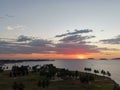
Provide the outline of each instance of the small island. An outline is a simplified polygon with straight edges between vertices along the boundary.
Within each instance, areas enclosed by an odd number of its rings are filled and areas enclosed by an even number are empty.
[[[100,58],[100,60],[109,60],[106,58]]]
[[[96,58],[88,58],[88,60],[94,60]]]
[[[120,60],[120,56],[119,58],[112,58],[112,60]]]
[[[0,90],[120,90],[120,88],[118,84],[117,84],[112,80],[109,77],[101,76],[96,75],[96,73],[94,74],[76,71],[71,71],[67,69],[63,68],[58,68],[54,66],[51,64],[47,64],[42,66],[37,65],[32,67],[27,66],[23,66],[17,67],[19,66],[14,66],[13,65],[12,70],[4,71],[1,67],[0,71],[0,75],[1,79],[0,84]],[[87,67],[86,70],[88,70]]]

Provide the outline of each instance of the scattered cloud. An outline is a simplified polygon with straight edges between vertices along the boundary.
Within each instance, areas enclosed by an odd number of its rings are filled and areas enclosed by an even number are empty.
[[[11,18],[13,18],[15,16],[7,14],[4,16]]]
[[[25,26],[21,25],[16,25],[14,26],[6,26],[5,29],[8,30],[25,30]]]
[[[56,44],[49,40],[39,39],[33,39],[28,42],[24,42],[23,44],[22,40],[23,41],[29,40],[25,38],[25,39],[20,40],[21,42],[17,43],[17,41],[15,44],[15,41],[13,42],[0,41],[0,54],[21,54],[36,53],[41,53],[43,54],[48,53],[46,54],[51,53],[55,52],[53,53],[64,54],[73,54],[88,53],[95,53],[99,52],[99,50],[97,46],[93,45],[86,45],[86,43],[75,43],[77,44],[73,43],[69,43],[61,42]],[[25,36],[28,38],[30,37]]]
[[[3,16],[1,14],[0,19],[5,19],[10,18],[14,18],[15,16],[8,14],[7,14]]]
[[[76,43],[81,42],[85,42],[85,40],[90,39],[96,37],[94,36],[87,36],[75,35],[70,35],[72,36],[68,36],[61,39],[58,41],[67,42],[78,42]]]
[[[63,37],[69,35],[80,34],[92,32],[94,30],[88,29],[78,30],[76,29],[72,32],[70,32],[70,31],[64,34],[57,35],[54,37]]]
[[[41,47],[45,47],[53,43],[49,40],[40,39],[36,39],[34,40],[33,40],[30,42],[29,43],[30,46],[36,46]]]
[[[120,35],[116,36],[115,38],[109,39],[100,40],[100,42],[104,43],[105,44],[120,44]]]
[[[98,48],[99,50],[110,51],[120,51],[120,49],[113,48],[109,48],[103,47],[102,48]]]
[[[0,40],[0,54],[28,54],[32,53],[47,54],[51,53],[64,54],[80,54],[97,53],[102,53],[100,52],[109,50],[113,51],[117,51],[119,49],[111,48],[103,47],[99,47],[95,45],[93,45],[91,44],[93,43],[88,40],[96,37],[95,36],[89,35],[88,34],[83,36],[81,33],[88,33],[93,31],[89,30],[85,30],[79,31],[80,30],[76,30],[73,32],[68,32],[65,36],[60,38],[59,41],[60,42],[54,43],[54,41],[46,39],[40,39],[32,37],[21,35],[16,38],[18,39],[12,39],[12,42],[9,41],[11,40],[6,39]],[[115,43],[114,39],[115,41],[116,39],[116,43],[118,43],[117,41],[119,41],[120,35],[115,38],[113,39],[106,39],[108,40],[107,42],[113,43],[113,40]],[[101,42],[105,42],[105,40],[101,40]]]
[[[93,45],[87,45],[86,42],[84,43],[76,42],[76,45],[75,43],[67,42],[67,43],[64,41],[61,42],[56,44],[51,41],[52,40],[41,39],[37,39],[22,35],[20,35],[17,39],[12,42],[6,41],[0,41],[0,53],[3,54],[9,54],[14,53],[12,54],[16,54],[20,53],[18,54],[34,53],[51,53],[55,52],[53,53],[69,54],[85,53],[99,52],[99,50],[97,50],[97,47]],[[79,39],[75,37],[79,37],[77,36],[73,36],[74,40],[73,38],[73,41],[78,41],[74,39]],[[80,40],[82,40],[85,41],[83,40],[87,37],[78,36],[80,37],[79,38],[83,37],[81,38],[84,38]],[[68,41],[72,39],[71,38],[69,39],[68,40]],[[87,38],[89,38],[88,36]],[[26,42],[27,41],[29,42]]]
[[[21,42],[30,41],[32,40],[32,38],[27,36],[21,35],[20,35],[17,40],[17,42]]]
[[[46,45],[49,43],[44,43],[47,41],[41,40],[41,43],[35,44],[31,44],[35,41],[34,40],[32,41],[28,43],[29,42],[23,43],[22,42],[20,43],[10,42],[0,41],[0,54],[23,54],[38,53],[47,53],[45,52],[50,51],[51,47],[52,46]]]

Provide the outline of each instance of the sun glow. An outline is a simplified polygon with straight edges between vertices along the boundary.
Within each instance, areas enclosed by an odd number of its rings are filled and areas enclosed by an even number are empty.
[[[77,58],[80,59],[84,59],[87,58],[83,55],[77,55]]]

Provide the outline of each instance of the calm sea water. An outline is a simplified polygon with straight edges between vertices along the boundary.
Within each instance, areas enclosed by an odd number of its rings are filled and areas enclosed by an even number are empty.
[[[111,78],[114,80],[120,85],[120,60],[57,60],[53,61],[32,61],[28,62],[16,63],[12,64],[14,63],[9,64],[5,64],[5,66],[8,66],[8,69],[12,69],[10,68],[14,65],[22,66],[20,65],[28,65],[32,67],[32,66],[37,65],[52,64],[59,68],[65,68],[70,70],[74,70],[83,71],[84,73],[84,68],[87,67],[88,67],[92,68],[92,72],[93,74],[93,70],[96,69],[100,71],[103,69],[103,70],[108,71],[111,73]]]

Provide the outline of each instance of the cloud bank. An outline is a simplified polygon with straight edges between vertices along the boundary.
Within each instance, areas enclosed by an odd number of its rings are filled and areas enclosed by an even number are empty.
[[[30,41],[33,39],[27,36],[21,35],[17,38],[17,42],[21,42]]]
[[[120,44],[120,35],[116,36],[115,38],[109,39],[100,40],[100,42],[104,43],[105,44]]]
[[[54,36],[57,37],[55,38],[61,37],[58,41],[57,43],[53,43],[55,42],[51,40],[43,39],[42,38],[40,39],[23,35],[18,36],[18,37],[11,42],[8,39],[4,40],[0,40],[0,54],[30,54],[34,53],[45,54],[49,54],[55,52],[53,53],[60,54],[82,54],[95,53],[99,53],[104,50],[117,50],[113,48],[107,48],[99,47],[93,44],[90,40],[91,39],[96,37],[93,35],[81,35],[84,33],[89,33],[93,31],[93,30],[86,29],[84,30],[75,30],[74,32],[70,32],[63,34]],[[120,44],[120,36],[115,37],[117,38],[111,39],[101,40],[100,42],[106,43],[119,44]]]

